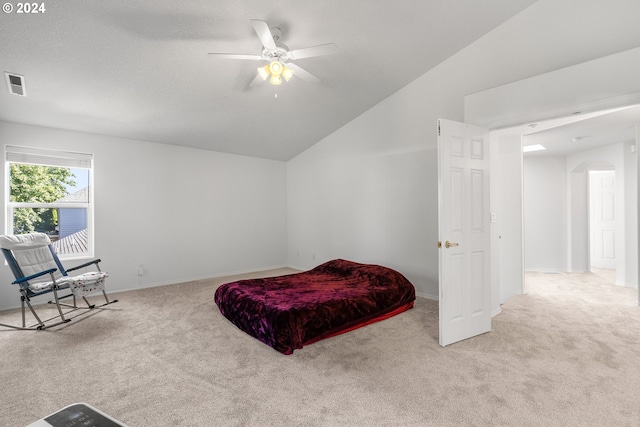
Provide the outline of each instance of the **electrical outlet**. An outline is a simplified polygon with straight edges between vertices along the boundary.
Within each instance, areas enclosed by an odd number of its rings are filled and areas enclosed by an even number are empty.
[[[142,264],[141,263],[138,267],[138,275],[141,276],[144,274],[144,265]]]
[[[311,258],[313,259],[311,260],[315,260],[316,258],[316,257],[315,253],[313,253]]]

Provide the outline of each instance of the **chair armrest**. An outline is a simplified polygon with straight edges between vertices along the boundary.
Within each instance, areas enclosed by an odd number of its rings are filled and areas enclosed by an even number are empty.
[[[81,265],[79,265],[65,270],[68,272],[80,269],[88,266],[94,264],[96,265],[101,262],[101,259],[97,259],[90,261]]]
[[[41,276],[53,273],[58,270],[56,268],[52,268],[52,269],[47,270],[25,277],[20,278],[15,280],[12,284],[20,284]]]

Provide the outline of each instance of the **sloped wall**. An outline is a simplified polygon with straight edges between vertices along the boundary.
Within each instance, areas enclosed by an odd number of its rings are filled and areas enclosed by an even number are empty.
[[[465,121],[465,96],[579,64],[636,47],[640,44],[640,30],[635,17],[640,11],[640,3],[628,1],[615,6],[604,2],[585,2],[578,8],[569,0],[555,1],[541,0],[439,65],[287,163],[287,201],[288,264],[306,269],[332,258],[344,257],[356,261],[380,263],[397,269],[412,281],[421,295],[438,298],[437,206],[437,118]],[[491,112],[501,108],[500,99],[484,98],[475,111],[490,108]],[[595,21],[602,27],[593,32],[593,25],[580,25]],[[495,279],[494,294],[500,295],[499,280]],[[478,121],[468,119],[469,123],[483,125]]]

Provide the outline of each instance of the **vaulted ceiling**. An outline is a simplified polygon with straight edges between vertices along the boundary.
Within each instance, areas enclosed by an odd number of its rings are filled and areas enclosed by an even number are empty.
[[[534,2],[530,0],[348,0],[200,0],[192,1],[66,0],[45,3],[45,13],[31,14],[5,13],[0,18],[0,63],[4,71],[25,76],[26,97],[11,95],[6,87],[0,90],[0,120],[179,145],[277,160],[291,159]],[[316,85],[296,77],[276,87],[267,82],[251,87],[259,62],[208,57],[209,52],[259,54],[262,46],[249,20],[258,18],[283,31],[282,42],[292,50],[331,42],[339,46],[336,54],[299,60],[295,63],[321,80]]]

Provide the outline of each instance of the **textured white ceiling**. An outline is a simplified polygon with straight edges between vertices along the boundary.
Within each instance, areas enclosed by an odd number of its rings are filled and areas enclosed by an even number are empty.
[[[46,2],[46,13],[28,15],[4,14],[0,17],[0,64],[5,71],[26,76],[27,98],[10,95],[6,87],[0,91],[0,120],[53,127],[172,144],[278,160],[289,160],[534,2],[530,0],[322,0],[197,0],[193,1],[69,0]],[[297,78],[276,88],[265,83],[258,87],[248,88],[260,63],[209,58],[208,52],[260,53],[261,45],[250,24],[250,19],[261,19],[284,30],[282,41],[292,49],[333,42],[340,48],[336,55],[304,59],[295,62],[322,80],[314,85]]]

